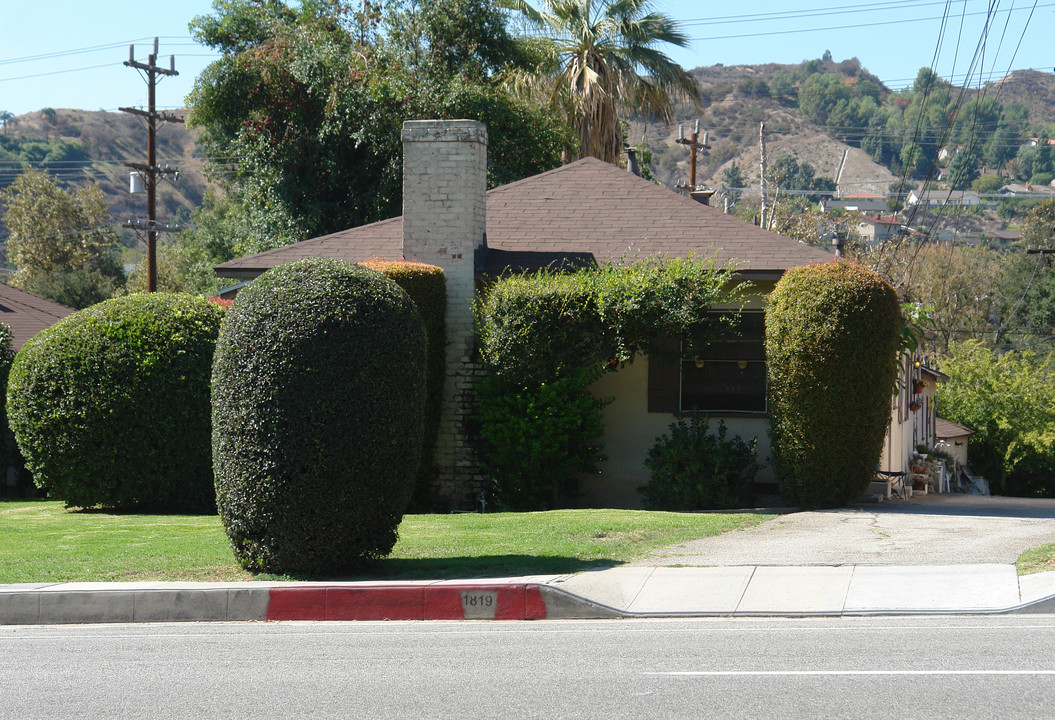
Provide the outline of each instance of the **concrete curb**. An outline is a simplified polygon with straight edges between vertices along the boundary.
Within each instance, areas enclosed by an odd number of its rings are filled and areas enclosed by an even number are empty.
[[[1055,613],[1055,595],[1004,608],[940,610],[928,609],[888,609],[819,611],[701,611],[633,612],[614,608],[544,583],[528,582],[398,583],[324,585],[182,584],[155,584],[128,588],[107,584],[67,589],[60,585],[12,586],[0,588],[0,625],[180,622],[432,620],[497,620],[606,619],[662,617],[829,617],[1028,614]]]
[[[516,620],[612,618],[624,616],[621,612],[542,583],[387,583],[383,584],[169,587],[158,584],[142,587],[103,586],[65,589],[60,584],[0,588],[0,625],[88,624],[93,623],[400,620]]]

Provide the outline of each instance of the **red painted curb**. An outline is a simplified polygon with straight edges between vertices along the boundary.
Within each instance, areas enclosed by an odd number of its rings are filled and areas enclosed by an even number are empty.
[[[432,585],[375,585],[314,587],[277,587],[271,589],[266,617],[270,621],[294,620],[315,621],[390,620],[458,620],[467,619],[534,620],[547,618],[546,607],[539,586],[518,584],[466,584],[452,585],[436,584]]]

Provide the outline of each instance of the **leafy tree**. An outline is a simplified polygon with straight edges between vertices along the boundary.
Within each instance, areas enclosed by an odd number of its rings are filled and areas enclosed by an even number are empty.
[[[835,182],[827,178],[821,178],[815,177],[815,171],[812,165],[806,162],[799,162],[794,155],[787,153],[778,158],[769,168],[770,180],[779,188],[783,190],[801,194],[810,191],[824,192],[835,190]],[[805,194],[808,199],[817,200],[821,195]]]
[[[1036,205],[1027,213],[1018,250],[1011,257],[1006,270],[995,284],[994,314],[1000,322],[993,335],[993,344],[999,347],[1026,339],[1042,346],[1055,347],[1055,268],[1050,265],[1042,254],[1026,255],[1025,248],[1051,248],[1055,242],[1055,199],[1049,198]]]
[[[8,260],[17,268],[11,279],[11,284],[52,300],[80,308],[109,297],[114,288],[123,284],[123,276],[114,252],[118,242],[102,193],[95,184],[70,192],[60,187],[47,171],[27,170],[0,194],[0,206],[3,210],[3,221],[9,232],[7,243]]]
[[[805,79],[799,92],[798,97],[800,113],[808,120],[819,125],[824,125],[828,119],[830,113],[840,101],[845,101],[851,99],[851,91],[844,82],[841,76],[835,73],[813,74]]]
[[[6,136],[7,130],[7,126],[10,121],[15,118],[14,114],[6,110],[2,110],[4,111],[0,111],[0,127],[1,125]]]
[[[1046,359],[1029,352],[1008,352],[998,355],[980,342],[969,341],[952,346],[952,356],[941,368],[951,379],[939,387],[937,409],[942,416],[976,430],[971,439],[969,461],[972,469],[987,478],[994,493],[1014,496],[1055,497],[1055,360],[1050,354]]]
[[[747,182],[735,160],[725,170],[723,174],[723,183],[725,187],[730,189],[731,198],[734,203],[739,199],[742,189],[746,188]]]
[[[578,138],[580,157],[591,156],[615,164],[623,151],[619,118],[621,110],[651,116],[668,123],[673,117],[673,97],[682,94],[697,104],[701,95],[695,79],[661,50],[665,44],[687,48],[689,39],[669,16],[652,11],[648,0],[542,0],[538,10],[524,0],[503,0],[503,5],[519,12],[540,35],[541,64],[534,73],[518,76],[536,96],[545,95],[566,117]]]
[[[454,24],[436,0],[395,8],[385,21],[383,43],[370,30],[376,14],[348,13],[328,2],[303,3],[296,11],[278,1],[225,0],[216,4],[217,15],[196,18],[190,27],[198,40],[225,53],[198,78],[190,97],[190,125],[203,129],[202,142],[210,155],[241,157],[239,169],[224,184],[243,212],[245,230],[240,250],[256,251],[397,215],[402,205],[400,126],[405,119],[466,117],[483,121],[489,128],[489,179],[495,185],[556,167],[571,138],[554,115],[513,99],[488,77],[507,42],[489,0],[459,0],[459,7],[472,22]]]
[[[786,73],[782,71],[777,71],[770,80],[769,85],[770,92],[773,97],[778,100],[793,100],[796,95],[795,83],[797,79],[794,73]]]
[[[971,184],[971,189],[981,194],[992,194],[997,192],[1007,181],[1002,176],[989,174],[978,177]]]
[[[980,159],[979,154],[972,146],[966,146],[961,148],[955,153],[949,166],[949,184],[953,189],[962,190],[969,187],[980,176]]]

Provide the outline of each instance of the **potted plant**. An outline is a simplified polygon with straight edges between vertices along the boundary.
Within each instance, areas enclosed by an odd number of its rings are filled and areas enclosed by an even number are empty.
[[[922,407],[922,403],[918,400],[914,399],[909,402],[909,409],[914,412],[919,411]]]
[[[919,394],[922,393],[925,387],[925,384],[923,380],[918,378],[913,381],[913,389],[915,394]]]

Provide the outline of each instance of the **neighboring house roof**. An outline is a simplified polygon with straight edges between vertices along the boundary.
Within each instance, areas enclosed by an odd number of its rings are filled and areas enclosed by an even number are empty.
[[[1048,185],[1037,185],[1018,183],[1013,183],[1002,186],[998,191],[1003,194],[1020,195],[1050,195],[1055,194],[1055,187]]]
[[[940,438],[948,438],[969,436],[975,434],[976,431],[967,427],[939,417],[935,417],[935,437]]]
[[[874,216],[866,215],[862,215],[860,218],[860,222],[869,224],[875,226],[896,226],[900,227],[902,222],[897,214],[885,216],[879,215]]]
[[[13,331],[13,348],[16,352],[28,340],[40,331],[75,311],[71,308],[39,297],[6,284],[0,284],[0,322],[9,325]]]
[[[691,252],[698,258],[717,258],[719,263],[736,262],[739,270],[747,275],[778,274],[794,266],[832,260],[831,253],[764,230],[594,158],[587,158],[487,192],[486,249],[477,256],[477,269],[494,274],[507,270],[534,270],[555,264],[600,265],[657,255],[684,257]],[[354,262],[375,259],[402,259],[402,221],[399,217],[319,237],[259,254],[230,261],[214,268],[220,277],[253,277],[276,265],[308,257],[332,257]]]
[[[931,190],[920,193],[914,190],[909,193],[907,202],[911,205],[920,204],[936,205],[941,204],[980,204],[980,198],[977,192],[968,190],[962,191],[938,190]]]
[[[887,195],[865,192],[855,192],[851,193],[844,193],[840,195],[838,199],[845,200],[881,200],[885,202],[887,198]]]

